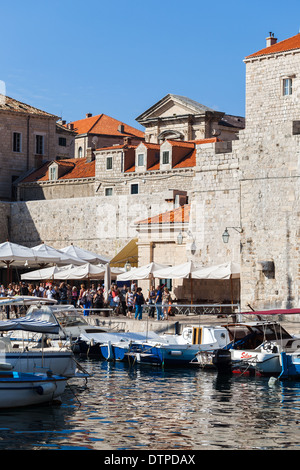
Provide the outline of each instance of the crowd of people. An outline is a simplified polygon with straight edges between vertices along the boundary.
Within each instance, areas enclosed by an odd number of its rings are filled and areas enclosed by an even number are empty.
[[[56,283],[47,282],[35,284],[21,282],[19,283],[11,283],[6,287],[2,284],[0,287],[0,297],[11,297],[17,295],[38,297],[56,300],[58,304],[68,304],[72,305],[76,308],[82,308],[85,316],[95,313],[100,313],[102,309],[108,308],[112,308],[115,313],[140,320],[142,319],[144,306],[148,304],[148,316],[157,320],[167,320],[169,315],[172,315],[171,310],[172,299],[168,288],[164,286],[152,287],[145,298],[141,287],[137,287],[136,283],[133,282],[129,287],[125,285],[121,288],[113,283],[106,294],[103,285],[99,283],[98,285],[93,283],[87,287],[83,284],[77,287],[64,282]]]

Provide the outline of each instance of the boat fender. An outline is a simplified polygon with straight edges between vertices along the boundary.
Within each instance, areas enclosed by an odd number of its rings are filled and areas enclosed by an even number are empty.
[[[44,395],[49,394],[54,392],[56,387],[55,383],[45,383],[47,384],[40,385],[36,387],[36,392],[40,395]]]
[[[279,382],[278,378],[274,377],[270,377],[269,382],[268,380],[268,384],[271,388],[272,387],[278,384]]]
[[[182,355],[182,351],[175,351],[171,350],[170,353],[170,355],[175,356],[181,356]]]

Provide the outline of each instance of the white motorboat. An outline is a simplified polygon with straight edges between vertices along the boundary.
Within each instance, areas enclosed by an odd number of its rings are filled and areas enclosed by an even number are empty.
[[[84,376],[79,374],[77,364],[73,353],[69,348],[64,346],[59,342],[56,344],[51,344],[46,340],[47,336],[58,336],[60,329],[58,322],[54,319],[52,322],[28,317],[22,317],[15,319],[8,319],[0,322],[0,332],[2,335],[0,338],[0,362],[5,363],[10,363],[14,368],[20,372],[41,372],[51,370],[54,375],[59,375],[67,377]],[[10,300],[0,299],[0,306],[10,305]],[[23,302],[20,299],[16,300],[14,298],[14,302]]]
[[[10,364],[5,363],[0,365],[0,409],[22,407],[50,403],[61,404],[61,396],[66,388],[67,378],[50,374],[37,374],[15,371]]]
[[[233,341],[232,343],[222,350],[216,350],[213,354],[213,363],[219,371],[242,372],[246,372],[253,375],[257,374],[262,375],[279,375],[282,369],[280,355],[282,351],[291,352],[299,351],[300,345],[300,337],[296,335],[291,335],[276,321],[261,321],[257,322],[244,322],[237,324],[228,325],[227,328]]]

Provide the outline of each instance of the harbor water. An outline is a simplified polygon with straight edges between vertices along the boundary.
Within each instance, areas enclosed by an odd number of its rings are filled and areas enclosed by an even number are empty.
[[[205,371],[198,368],[164,368],[153,366],[112,363],[95,359],[79,359],[80,364],[92,375],[86,382],[82,379],[72,379],[65,392],[60,406],[42,406],[13,410],[0,411],[0,450],[96,450],[108,452],[152,451],[188,452],[210,450],[298,450],[300,446],[300,382],[278,382],[271,386],[268,378],[235,375],[221,378],[215,371]]]

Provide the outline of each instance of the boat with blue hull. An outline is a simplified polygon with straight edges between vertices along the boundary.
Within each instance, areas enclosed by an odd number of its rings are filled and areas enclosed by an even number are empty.
[[[286,379],[295,380],[299,380],[300,378],[300,351],[292,353],[288,353],[284,351],[283,350],[280,354],[280,361],[282,369],[282,370],[279,376],[279,380],[288,380]]]
[[[162,365],[190,365],[199,351],[209,351],[216,347],[224,347],[229,342],[229,336],[225,328],[220,326],[202,326],[200,327],[185,327],[181,335],[174,335],[166,334],[160,336],[156,335],[144,340],[140,340],[118,341],[119,342],[110,341],[101,345],[101,352],[104,359],[112,361],[133,361],[139,363]]]
[[[106,344],[101,345],[101,352],[103,356],[107,361],[128,362],[134,362],[157,365],[162,363],[158,352],[156,347],[145,343],[136,343],[130,342],[126,343],[122,342],[112,344],[109,342]]]

